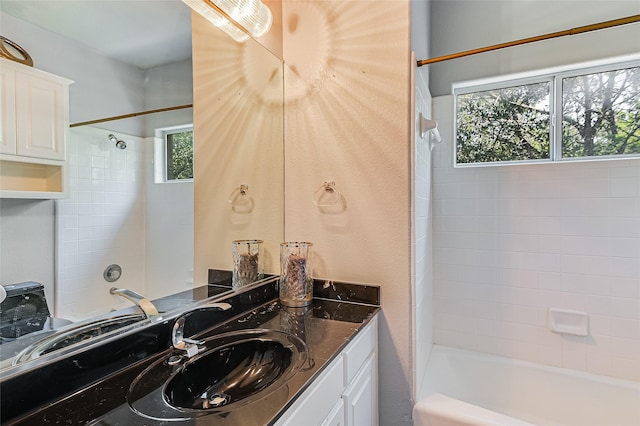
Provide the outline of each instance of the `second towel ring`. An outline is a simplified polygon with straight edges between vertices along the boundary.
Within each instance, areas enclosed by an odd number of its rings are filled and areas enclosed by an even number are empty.
[[[314,193],[312,200],[315,206],[320,207],[328,207],[337,204],[341,199],[342,195],[337,189],[334,181],[325,181]],[[330,197],[328,201],[324,202],[325,203],[321,202],[323,197],[327,192],[334,193]]]
[[[252,197],[248,193],[248,185],[242,184],[234,190],[231,195],[229,202],[233,211],[237,213],[250,213],[253,209],[254,205],[254,201]]]

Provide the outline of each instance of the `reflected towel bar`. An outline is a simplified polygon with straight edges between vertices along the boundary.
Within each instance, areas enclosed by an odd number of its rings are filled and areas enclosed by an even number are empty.
[[[88,121],[75,123],[69,125],[70,128],[94,124],[111,121],[119,120],[123,119],[136,117],[142,115],[157,113],[182,109],[192,108],[194,104],[187,104],[183,105],[176,106],[145,111],[110,117]]]

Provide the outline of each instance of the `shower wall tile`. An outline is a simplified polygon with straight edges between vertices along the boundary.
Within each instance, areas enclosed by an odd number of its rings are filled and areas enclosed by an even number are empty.
[[[69,198],[60,201],[61,211],[62,253],[56,316],[76,320],[128,306],[125,300],[111,295],[108,290],[112,285],[103,279],[102,273],[110,263],[119,263],[123,269],[123,275],[116,285],[129,288],[144,294],[144,236],[141,231],[144,227],[144,196],[135,176],[144,176],[143,146],[139,138],[118,134],[127,141],[127,150],[116,149],[108,139],[109,131],[88,127],[71,130],[66,152],[71,166]]]
[[[432,239],[433,231],[431,195],[432,188],[431,163],[433,159],[427,141],[421,138],[416,130],[413,152],[413,159],[414,217],[412,242],[413,248],[415,270],[413,274],[415,326],[413,349],[415,358],[413,375],[414,385],[413,391],[415,395],[419,394],[433,340],[434,321],[433,308],[433,259],[434,255]],[[427,117],[431,117],[431,97],[428,87],[428,73],[425,67],[415,69],[415,112],[417,121],[420,113]]]
[[[435,148],[432,156],[434,256],[434,342],[567,368],[631,380],[640,381],[640,160],[603,161],[494,167],[453,168],[453,138],[452,97],[446,96],[433,99],[434,114],[445,142]],[[589,335],[585,337],[555,334],[547,328],[547,313],[550,307],[583,311],[589,315]]]

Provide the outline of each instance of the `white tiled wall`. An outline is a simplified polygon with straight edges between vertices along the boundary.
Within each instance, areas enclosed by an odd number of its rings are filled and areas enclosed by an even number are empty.
[[[640,381],[640,160],[630,160],[453,169],[452,122],[452,96],[434,98],[434,113],[445,142],[433,151],[433,189],[435,342],[458,347],[621,378]],[[589,316],[589,336],[581,337],[556,334],[547,329],[547,310],[553,307],[587,312]]]
[[[145,205],[142,193],[145,167],[144,145],[139,138],[117,133],[117,137],[126,141],[128,147],[124,150],[117,149],[108,139],[110,132],[90,127],[71,129],[68,140],[67,151],[70,167],[70,197],[57,203],[58,230],[59,234],[58,285],[56,292],[56,316],[73,320],[78,320],[130,305],[125,299],[109,294],[110,286],[126,287],[144,294],[144,215]],[[124,274],[114,285],[103,280],[103,270],[111,263],[120,264]]]
[[[414,169],[413,184],[414,188],[413,237],[412,243],[414,247],[414,270],[413,282],[415,286],[414,294],[415,316],[414,350],[415,354],[415,395],[419,395],[433,341],[433,325],[432,238],[431,193],[431,152],[429,148],[428,139],[421,138],[417,124],[420,112],[427,118],[431,118],[431,96],[428,89],[428,76],[426,67],[415,69],[415,109],[416,121],[414,155]]]

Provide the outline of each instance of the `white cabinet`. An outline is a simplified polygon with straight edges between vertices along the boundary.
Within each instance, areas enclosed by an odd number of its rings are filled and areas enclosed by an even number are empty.
[[[0,153],[16,154],[16,118],[15,77],[15,71],[13,68],[6,66],[6,60],[0,59],[0,127]]]
[[[340,398],[323,422],[321,426],[345,426],[345,418],[344,403],[342,398]]]
[[[68,88],[72,81],[1,58],[0,67],[0,194],[3,197],[28,198],[59,198],[64,194],[65,182],[65,147],[68,118],[69,101]]]
[[[331,363],[310,386],[292,405],[275,424],[279,426],[315,426],[378,426],[378,381],[377,358],[377,318],[374,317],[356,337]]]
[[[346,425],[378,425],[377,415],[378,411],[377,398],[377,359],[375,353],[371,353],[358,375],[344,392],[343,396],[345,407]]]

